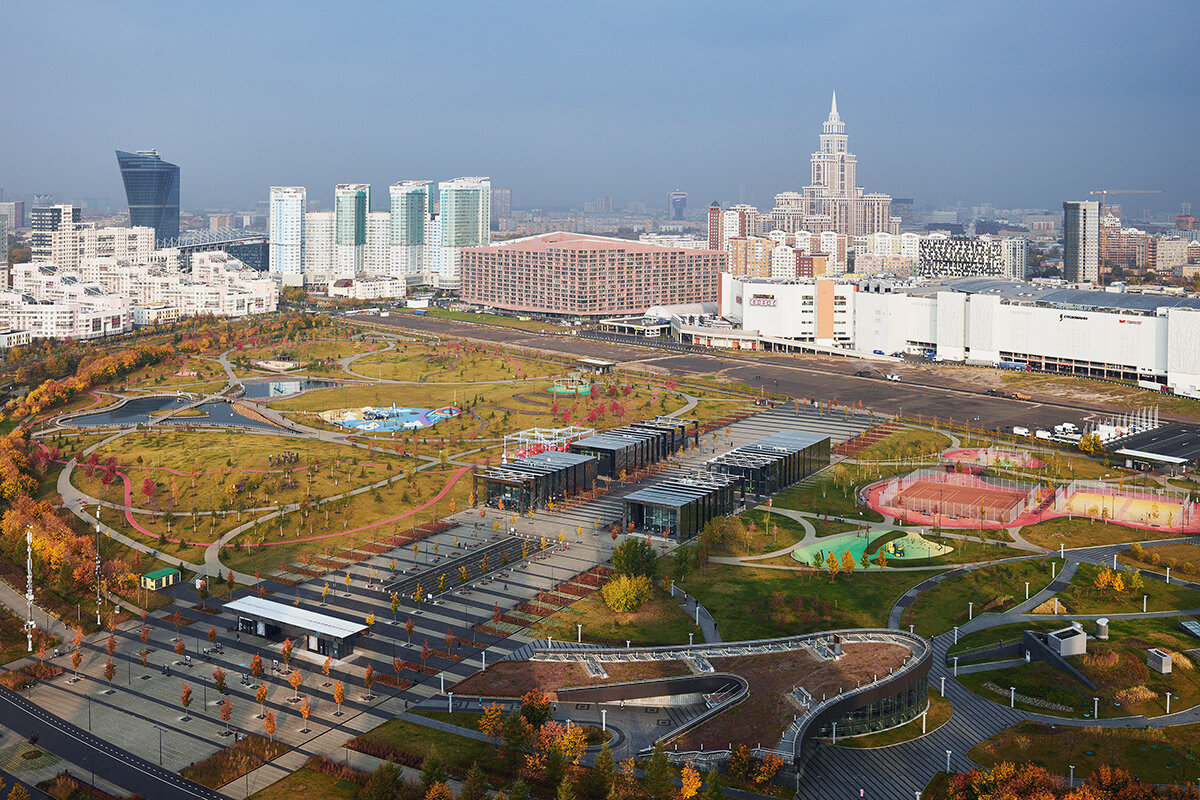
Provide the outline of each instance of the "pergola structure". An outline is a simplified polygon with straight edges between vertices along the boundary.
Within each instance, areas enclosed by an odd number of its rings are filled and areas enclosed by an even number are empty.
[[[595,428],[572,426],[549,428],[534,427],[503,436],[503,458],[505,462],[511,457],[520,458],[548,451],[565,451],[572,442],[595,435]]]

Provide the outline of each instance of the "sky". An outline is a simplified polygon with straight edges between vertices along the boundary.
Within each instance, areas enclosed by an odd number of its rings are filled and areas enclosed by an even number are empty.
[[[691,207],[746,198],[767,209],[775,192],[802,189],[833,90],[857,160],[860,186],[933,205],[991,203],[1000,208],[1054,208],[1093,189],[1160,189],[1163,194],[1109,198],[1131,209],[1175,210],[1188,200],[1200,211],[1200,46],[1200,2],[1176,2],[818,2],[478,2],[127,2],[6,0],[0,43],[10,66],[2,89],[6,110],[0,129],[0,182],[7,198],[46,192],[61,198],[124,197],[113,150],[155,148],[181,168],[182,205],[187,209],[252,207],[274,185],[306,185],[311,203],[329,207],[338,182],[370,182],[376,209],[386,208],[386,185],[401,179],[490,175],[493,186],[511,188],[514,208],[577,208],[600,195],[662,207],[670,190],[689,191]]]

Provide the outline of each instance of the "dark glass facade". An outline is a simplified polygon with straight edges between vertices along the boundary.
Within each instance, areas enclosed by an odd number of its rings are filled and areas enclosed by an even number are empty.
[[[146,226],[154,228],[156,240],[161,241],[178,237],[180,229],[180,167],[164,161],[156,151],[141,151],[134,153],[117,150],[116,154],[126,192],[132,226]]]

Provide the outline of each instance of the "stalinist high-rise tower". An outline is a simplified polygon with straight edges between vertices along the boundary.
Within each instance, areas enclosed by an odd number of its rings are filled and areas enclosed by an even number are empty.
[[[815,232],[832,231],[853,236],[884,232],[899,233],[899,219],[890,216],[890,196],[877,193],[864,194],[862,189],[856,185],[856,156],[848,151],[848,137],[837,109],[836,93],[834,93],[829,116],[822,126],[818,151],[811,156],[811,184],[804,188],[803,193],[787,192],[776,195],[776,207],[771,215],[777,227],[786,231],[806,230]]]

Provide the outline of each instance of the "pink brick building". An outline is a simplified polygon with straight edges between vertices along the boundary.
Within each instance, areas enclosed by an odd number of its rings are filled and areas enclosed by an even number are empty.
[[[714,251],[663,247],[624,240],[576,233],[557,232],[481,247],[461,250],[461,297],[470,303],[514,311],[556,315],[609,316],[640,313],[653,306],[716,301],[721,270],[725,268],[726,254]]]

